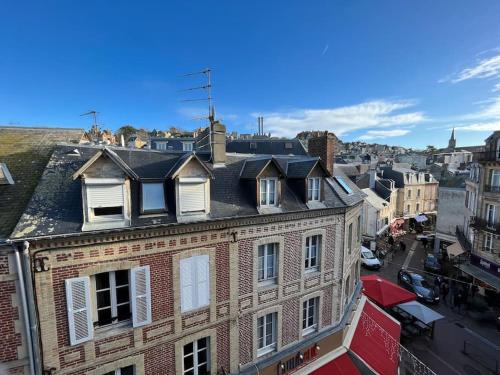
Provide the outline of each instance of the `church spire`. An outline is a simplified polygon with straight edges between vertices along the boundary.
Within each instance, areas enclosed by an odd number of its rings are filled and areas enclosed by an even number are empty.
[[[455,149],[456,145],[456,141],[454,133],[454,128],[453,128],[450,139],[449,140],[448,145],[448,149],[453,150]]]

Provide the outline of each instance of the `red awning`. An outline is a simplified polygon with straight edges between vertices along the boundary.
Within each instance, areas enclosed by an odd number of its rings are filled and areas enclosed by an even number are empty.
[[[368,301],[366,301],[357,324],[350,346],[350,350],[354,353],[380,375],[392,375],[397,374],[399,365],[400,325],[384,312]]]
[[[348,354],[344,353],[330,362],[316,370],[310,373],[310,375],[361,375],[361,373],[352,361]]]
[[[406,290],[391,282],[376,275],[369,275],[367,276],[362,276],[361,279],[363,283],[363,293],[370,299],[382,307],[392,307],[401,303],[416,300],[416,295],[413,293]]]

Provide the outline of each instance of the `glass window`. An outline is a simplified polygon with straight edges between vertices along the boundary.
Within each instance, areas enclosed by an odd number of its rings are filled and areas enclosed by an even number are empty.
[[[491,187],[495,189],[493,190],[498,192],[500,189],[500,170],[492,170],[491,175]]]
[[[95,285],[97,309],[97,325],[102,326],[130,319],[131,315],[129,287],[129,270],[121,270],[95,274]]]
[[[320,199],[320,178],[309,178],[308,181],[308,201],[319,201]]]
[[[360,242],[361,240],[361,216],[358,216],[357,219],[357,241]]]
[[[417,197],[419,198],[421,195],[421,190],[419,189],[417,189]]]
[[[183,151],[193,151],[193,142],[184,142],[182,143],[183,147]]]
[[[188,375],[201,375],[210,374],[210,364],[209,357],[210,359],[209,337],[205,337],[185,345],[183,349],[183,374]]]
[[[278,244],[273,243],[258,246],[258,281],[266,283],[275,283],[277,276],[277,258]]]
[[[407,198],[409,198],[410,200],[411,196],[411,190],[408,190],[407,194]]]
[[[486,213],[487,225],[490,226],[494,226],[495,224],[495,206],[490,204],[487,204],[486,207]]]
[[[260,206],[275,206],[277,199],[277,179],[260,179]]]
[[[353,225],[354,224],[350,223],[348,229],[348,237],[347,242],[348,240],[348,249],[349,253],[351,252],[352,248],[352,243],[353,237],[352,239],[353,233]]]
[[[129,366],[123,367],[110,372],[105,373],[104,375],[133,375],[135,374],[134,367],[133,365]]]
[[[257,323],[257,332],[258,350],[257,352],[258,356],[268,353],[276,349],[276,335],[277,313],[270,313],[266,315],[258,318]]]
[[[321,236],[317,235],[306,237],[305,261],[305,271],[314,271],[318,270],[319,262],[319,254],[320,248]]]
[[[152,211],[165,210],[164,187],[163,183],[142,183],[142,211]]]
[[[420,210],[420,205],[418,202],[416,205],[416,212],[417,214]]]
[[[353,192],[352,190],[347,184],[342,177],[338,176],[334,176],[335,179],[347,194],[352,194]]]
[[[313,332],[317,330],[318,326],[318,320],[319,298],[312,298],[307,300],[303,302],[303,311],[302,330],[303,336]]]

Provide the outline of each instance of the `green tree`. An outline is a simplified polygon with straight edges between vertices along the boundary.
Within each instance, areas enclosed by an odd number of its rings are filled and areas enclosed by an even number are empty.
[[[131,125],[124,125],[117,130],[116,134],[116,138],[118,142],[120,141],[121,137],[122,134],[126,143],[128,139],[131,135],[132,135],[137,133],[137,129]]]

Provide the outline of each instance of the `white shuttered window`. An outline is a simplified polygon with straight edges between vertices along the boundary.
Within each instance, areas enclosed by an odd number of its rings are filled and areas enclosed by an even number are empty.
[[[133,326],[137,327],[149,324],[151,323],[151,302],[150,279],[150,266],[144,266],[142,267],[136,267],[130,270],[131,290],[131,296],[132,314]]]
[[[179,191],[180,195],[179,199],[180,203],[181,213],[198,212],[204,212],[206,209],[206,182],[194,181],[192,182],[179,182]]]
[[[124,202],[123,189],[123,185],[119,184],[97,184],[95,185],[87,185],[87,194],[88,206],[92,208],[107,207],[123,206]]]
[[[181,304],[181,311],[185,312],[205,306],[209,305],[210,301],[209,255],[202,255],[183,259],[180,260],[180,282]]]
[[[70,342],[71,345],[76,345],[92,339],[93,337],[93,331],[90,300],[90,281],[89,277],[79,277],[65,280],[66,287],[67,307]]]

